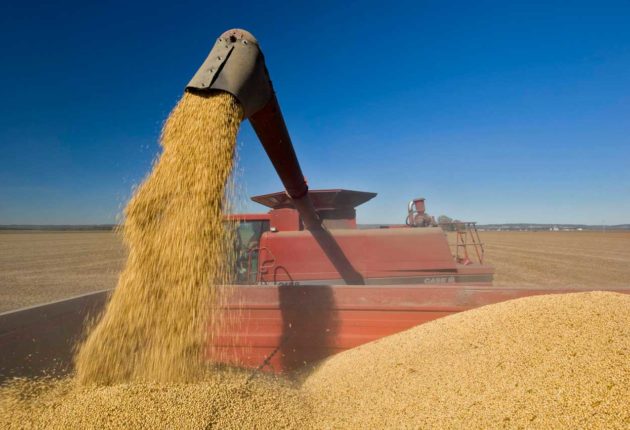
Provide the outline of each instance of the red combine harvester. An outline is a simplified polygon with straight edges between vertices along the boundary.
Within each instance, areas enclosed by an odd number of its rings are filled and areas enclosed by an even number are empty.
[[[272,209],[268,214],[234,216],[239,223],[238,286],[234,289],[224,309],[226,321],[208,349],[210,360],[280,372],[300,368],[332,354],[400,331],[439,317],[487,304],[529,295],[568,291],[496,288],[491,286],[493,268],[483,264],[483,250],[473,223],[454,223],[456,242],[453,257],[444,232],[425,211],[423,198],[410,201],[406,225],[367,229],[357,228],[355,207],[374,197],[373,193],[343,190],[309,191],[293,147],[257,41],[250,33],[242,30],[232,30],[223,34],[187,87],[190,92],[227,91],[238,99],[281,180],[287,192],[254,197],[255,201]]]
[[[424,211],[424,198],[411,201],[406,225],[385,225],[358,229],[355,208],[374,197],[373,193],[337,189],[309,191],[307,197],[319,221],[307,229],[291,198],[283,192],[253,197],[254,201],[272,209],[266,214],[242,214],[229,217],[236,224],[236,287],[225,309],[226,317],[218,336],[208,350],[210,360],[236,365],[279,371],[293,370],[332,354],[402,330],[461,309],[435,303],[436,293],[444,303],[454,303],[443,295],[456,291],[442,288],[459,284],[485,286],[491,285],[493,268],[483,264],[483,249],[472,224],[469,229],[456,225],[458,237],[469,237],[479,262],[473,263],[467,254],[468,245],[464,239],[457,248],[464,257],[453,256],[445,233]]]
[[[576,289],[502,288],[491,286],[493,269],[483,263],[483,249],[473,223],[453,223],[450,227],[456,240],[453,251],[449,246],[446,234],[425,211],[424,198],[410,201],[406,224],[361,228],[356,221],[356,207],[375,197],[374,193],[338,189],[309,191],[293,147],[256,39],[245,30],[230,30],[219,38],[206,60],[185,89],[190,92],[227,91],[238,99],[287,191],[252,198],[271,210],[265,214],[232,215],[227,219],[237,223],[237,252],[234,286],[228,286],[227,300],[221,311],[224,317],[219,331],[207,349],[208,360],[277,372],[299,369],[333,354],[446,315],[497,302],[532,295],[570,292]],[[86,315],[97,313],[103,308],[108,292],[102,291],[46,305],[0,314],[0,381],[9,377],[41,374],[54,369],[58,372],[70,369],[74,341],[80,336]]]
[[[320,230],[306,229],[298,212],[285,192],[253,197],[252,200],[272,209],[266,214],[243,214],[229,217],[237,223],[237,261],[236,274],[237,284],[276,285],[345,285],[447,284],[460,283],[491,285],[493,268],[483,264],[483,250],[480,241],[471,239],[471,244],[480,261],[473,263],[471,259],[453,257],[444,231],[436,225],[432,225],[428,214],[413,212],[410,225],[383,225],[359,228],[356,221],[356,207],[375,197],[374,193],[338,189],[309,191],[308,196],[321,223]],[[465,229],[461,231],[472,238],[476,232]],[[424,216],[430,220],[426,225]]]

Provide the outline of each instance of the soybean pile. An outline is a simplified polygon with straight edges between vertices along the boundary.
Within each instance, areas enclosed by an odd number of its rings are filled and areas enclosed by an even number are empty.
[[[108,386],[85,386],[70,378],[61,380],[19,380],[0,388],[0,428],[7,429],[231,429],[256,428],[299,428],[304,423],[309,422],[307,402],[302,398],[303,394],[286,382],[276,379],[260,377],[246,384],[248,373],[220,370],[215,370],[204,375],[199,383],[153,383],[145,382],[125,383]]]
[[[83,386],[71,379],[59,381],[17,381],[0,389],[0,428],[277,428],[565,428],[626,429],[630,423],[630,296],[626,294],[595,292],[530,297],[487,306],[440,319],[333,356],[296,381],[258,376],[248,383],[245,374],[217,369],[197,383],[127,383],[110,386]]]
[[[593,292],[531,297],[496,304],[450,316],[336,355],[320,366],[306,381],[303,388],[313,398],[319,419],[328,428],[553,428],[626,429],[630,427],[630,294]]]
[[[232,172],[236,137],[242,117],[242,108],[233,96],[226,93],[197,94],[185,93],[166,121],[160,139],[163,151],[150,174],[136,191],[126,207],[123,238],[128,251],[128,258],[117,285],[104,313],[80,348],[76,358],[76,378],[80,383],[101,385],[137,381],[160,382],[183,382],[196,380],[202,368],[203,348],[213,320],[212,310],[220,299],[220,291],[214,285],[229,284],[229,235],[223,221],[226,184]]]

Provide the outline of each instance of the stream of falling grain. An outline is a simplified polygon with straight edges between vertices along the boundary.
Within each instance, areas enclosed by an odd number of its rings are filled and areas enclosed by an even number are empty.
[[[214,318],[209,312],[218,300],[219,290],[213,286],[228,283],[230,274],[227,233],[223,220],[226,183],[232,170],[236,137],[242,117],[242,109],[233,97],[226,93],[200,95],[185,93],[165,123],[161,138],[163,152],[147,179],[136,191],[125,210],[124,241],[129,251],[128,260],[106,310],[78,351],[76,358],[76,378],[80,383],[102,385],[136,381],[163,382],[185,382],[195,380],[202,368],[203,348],[206,342],[208,320]]]
[[[166,121],[161,138],[163,152],[149,176],[134,194],[126,209],[123,237],[129,252],[127,262],[105,311],[78,350],[74,378],[15,380],[0,388],[0,428],[32,429],[135,428],[294,428],[306,422],[307,404],[296,389],[278,380],[261,376],[246,384],[250,372],[212,368],[204,364],[204,350],[213,332],[208,327],[216,328],[220,322],[214,310],[219,309],[229,283],[234,255],[232,231],[222,221],[235,187],[229,176],[233,169],[236,136],[242,117],[242,108],[231,95],[224,93],[197,95],[186,93]]]

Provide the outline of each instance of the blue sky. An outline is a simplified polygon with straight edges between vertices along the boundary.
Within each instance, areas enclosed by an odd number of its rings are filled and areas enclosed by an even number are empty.
[[[408,199],[424,195],[430,213],[483,222],[630,223],[630,4],[626,2],[414,2],[315,2],[311,3],[221,2],[31,2],[4,3],[0,14],[1,84],[0,125],[0,224],[82,224],[115,222],[133,187],[143,179],[159,151],[157,140],[164,120],[221,31],[234,27],[248,28],[260,41],[303,169],[312,188],[345,188],[379,192],[377,198],[358,209],[359,222],[403,222]],[[247,123],[239,135],[242,186],[248,195],[278,191],[282,185]],[[253,211],[263,210],[252,203],[246,207]]]

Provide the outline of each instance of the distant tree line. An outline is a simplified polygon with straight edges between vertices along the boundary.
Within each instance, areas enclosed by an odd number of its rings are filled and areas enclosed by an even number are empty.
[[[445,215],[440,215],[438,218],[438,225],[445,231],[456,231],[465,229],[465,225],[462,221],[455,219],[454,221],[452,218]]]

